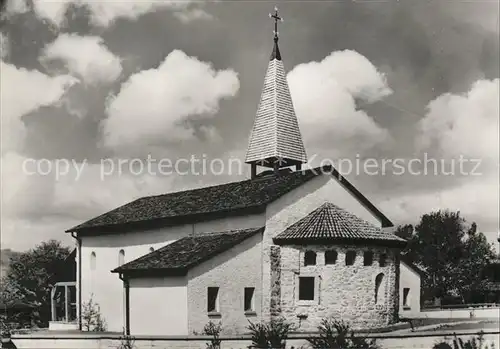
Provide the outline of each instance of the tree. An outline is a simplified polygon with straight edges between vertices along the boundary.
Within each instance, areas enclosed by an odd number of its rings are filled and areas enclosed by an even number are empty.
[[[51,316],[51,307],[50,292],[54,282],[51,278],[60,268],[63,265],[66,258],[70,253],[69,247],[62,246],[60,242],[55,240],[51,240],[40,244],[30,250],[11,257],[9,271],[2,281],[0,291],[0,298],[12,301],[21,301],[34,307],[31,317],[31,321],[36,325],[40,327],[47,327]]]
[[[459,295],[463,302],[468,302],[473,292],[479,288],[482,271],[494,254],[492,247],[488,244],[484,235],[477,232],[477,227],[474,222],[469,226],[465,220],[460,216],[460,212],[440,211],[423,214],[410,239],[405,253],[409,259],[425,267],[427,275],[422,279],[423,293],[439,298],[451,295]],[[398,229],[399,233],[407,233],[408,229],[402,228]]]

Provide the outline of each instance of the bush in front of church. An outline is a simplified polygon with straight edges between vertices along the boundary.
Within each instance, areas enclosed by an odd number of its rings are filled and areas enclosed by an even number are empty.
[[[312,348],[317,349],[323,349],[327,348],[332,349],[380,349],[375,339],[370,339],[356,335],[351,329],[349,325],[344,321],[331,318],[323,319],[318,327],[319,336],[311,337],[307,339]]]
[[[285,348],[285,343],[289,333],[294,329],[293,324],[287,322],[284,318],[280,317],[267,322],[253,323],[249,321],[249,325],[248,328],[251,334],[252,345],[251,348],[266,349],[280,349]]]

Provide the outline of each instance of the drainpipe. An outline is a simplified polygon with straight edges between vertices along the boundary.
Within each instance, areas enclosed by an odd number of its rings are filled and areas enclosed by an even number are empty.
[[[128,279],[124,277],[124,275],[120,273],[119,276],[120,280],[122,280],[124,285],[125,291],[125,334],[126,336],[130,336],[130,286],[129,281]]]
[[[80,332],[82,329],[82,322],[81,318],[82,308],[82,297],[81,284],[82,276],[81,269],[82,262],[81,264],[82,259],[81,254],[81,246],[82,244],[81,239],[75,232],[71,232],[71,236],[77,241],[77,245],[78,265],[77,271],[78,275],[78,296],[77,294],[78,302],[78,327]]]

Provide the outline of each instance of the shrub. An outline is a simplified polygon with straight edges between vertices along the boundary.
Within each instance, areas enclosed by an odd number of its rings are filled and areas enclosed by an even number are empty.
[[[107,330],[107,326],[106,322],[102,316],[100,312],[100,308],[99,304],[93,301],[93,295],[92,295],[87,303],[83,303],[81,321],[82,319],[82,329],[86,331],[100,332],[104,332]]]
[[[134,349],[136,348],[135,343],[135,337],[133,337],[129,335],[124,335],[120,337],[120,345],[116,348],[119,349]]]
[[[326,348],[333,349],[381,349],[377,344],[375,339],[369,339],[360,336],[356,336],[347,323],[330,318],[328,319],[323,319],[318,327],[319,337],[312,337],[307,339],[311,346],[315,349],[322,349]]]
[[[481,331],[477,337],[473,337],[465,341],[461,338],[457,337],[454,333],[454,338],[451,344],[446,342],[441,342],[434,345],[433,349],[495,349],[495,346],[492,342],[490,347],[486,346],[484,342],[484,335]]]
[[[207,349],[220,349],[221,340],[220,339],[220,334],[222,330],[222,325],[220,322],[216,324],[211,321],[207,324],[206,324],[203,330],[203,334],[207,335],[212,336],[210,343],[207,343]]]
[[[256,324],[249,321],[250,325],[248,327],[251,333],[252,346],[258,348],[285,348],[285,342],[289,333],[294,328],[292,324],[287,322],[284,318],[280,317],[281,318],[273,319],[269,322],[263,322]]]

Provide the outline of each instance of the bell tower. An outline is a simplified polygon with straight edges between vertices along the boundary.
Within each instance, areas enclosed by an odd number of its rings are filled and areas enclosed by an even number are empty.
[[[284,66],[278,44],[279,38],[277,27],[279,21],[284,21],[278,14],[278,10],[276,7],[274,14],[269,15],[274,21],[274,44],[267,70],[254,124],[250,136],[245,162],[251,165],[251,177],[255,178],[258,166],[274,169],[276,175],[281,168],[294,166],[297,170],[301,169],[302,164],[307,162],[307,158],[286,77]]]

